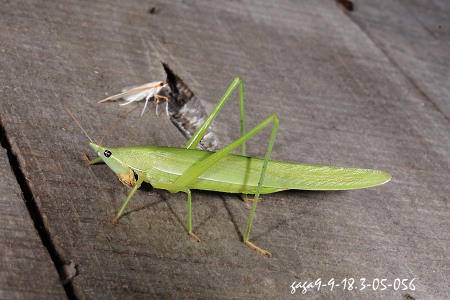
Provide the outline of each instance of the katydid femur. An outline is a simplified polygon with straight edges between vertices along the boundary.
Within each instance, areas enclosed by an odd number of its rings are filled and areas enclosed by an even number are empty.
[[[90,161],[90,164],[105,162],[123,183],[133,188],[122,204],[114,219],[116,221],[122,216],[130,200],[144,181],[149,183],[155,188],[167,190],[172,193],[183,192],[187,194],[187,232],[198,240],[192,229],[192,211],[191,190],[205,190],[229,193],[238,193],[254,195],[242,241],[249,247],[266,256],[272,256],[269,252],[253,244],[250,240],[250,236],[255,215],[259,196],[265,194],[291,189],[306,190],[346,190],[366,188],[384,184],[392,178],[388,173],[379,170],[348,168],[302,164],[270,160],[272,150],[276,137],[279,122],[276,114],[271,115],[249,131],[245,131],[244,90],[243,81],[239,78],[235,78],[231,83],[213,111],[186,144],[184,148],[177,148],[157,146],[135,146],[110,148],[90,143],[90,147],[97,153],[98,157]],[[219,151],[213,152],[198,150],[196,148],[214,119],[238,87],[239,93],[240,121],[240,137]],[[264,159],[246,156],[245,143],[270,124],[272,128]],[[238,147],[242,153],[238,155],[232,153]]]

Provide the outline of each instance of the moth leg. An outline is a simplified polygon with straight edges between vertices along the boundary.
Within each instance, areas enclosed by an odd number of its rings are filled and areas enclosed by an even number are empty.
[[[194,239],[198,242],[200,242],[200,240],[198,236],[193,233],[192,222],[192,200],[191,193],[190,189],[188,189],[184,192],[187,194],[187,224],[188,234]]]
[[[165,96],[157,94],[153,97],[155,97],[157,103],[159,103],[161,101],[169,101],[169,98]]]
[[[140,117],[142,117],[145,111],[148,104],[149,99],[153,96],[150,94],[146,97],[145,98],[145,103],[142,111],[141,112]]]
[[[235,89],[239,87],[239,96],[240,118],[240,136],[242,137],[245,133],[245,103],[244,82],[237,76],[229,85],[226,90],[224,94],[219,101],[215,108],[204,122],[196,131],[184,146],[188,149],[195,149],[206,133],[212,122],[218,114],[222,109],[225,103],[229,100]],[[245,141],[240,146],[242,155],[246,155],[246,146]]]
[[[132,197],[141,185],[144,180],[145,176],[142,174],[138,174],[138,178],[134,186],[130,192],[127,197],[122,203],[120,208],[113,220],[112,223],[115,224],[117,223],[120,218],[123,214],[124,211]]]
[[[166,103],[166,115],[169,116],[168,109],[168,104],[169,98],[165,96],[156,94],[154,97],[156,105],[155,106],[155,113],[158,117],[159,115],[159,104],[162,100],[163,101]]]
[[[252,229],[254,218],[256,213],[257,199],[259,199],[267,167],[275,140],[279,124],[278,118],[276,114],[272,114],[241,137],[228,145],[221,150],[212,154],[206,158],[196,163],[187,169],[182,175],[177,178],[173,184],[175,188],[174,191],[182,191],[185,189],[206,171],[219,161],[231,153],[235,149],[239,147],[248,140],[264,129],[268,125],[272,124],[272,129],[264,159],[260,177],[258,183],[253,202],[247,221],[247,226],[243,238],[243,242],[252,249],[265,256],[271,257],[270,252],[258,247],[248,240]]]

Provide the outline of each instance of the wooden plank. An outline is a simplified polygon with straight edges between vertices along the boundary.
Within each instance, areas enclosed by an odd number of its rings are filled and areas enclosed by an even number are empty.
[[[372,1],[358,1],[359,8],[350,16],[360,27],[376,44],[411,83],[422,97],[450,120],[450,107],[448,103],[448,96],[450,92],[450,85],[448,73],[450,66],[448,55],[450,51],[450,33],[449,29],[450,19],[450,6],[447,1],[436,1],[424,3],[420,1],[411,1],[395,0],[387,6],[378,6]]]
[[[0,190],[2,191],[0,197],[0,210],[2,214],[0,222],[0,299],[61,299],[65,298],[65,293],[62,285],[59,281],[58,274],[53,264],[47,251],[44,247],[34,227],[24,202],[21,191],[10,167],[5,149],[0,148]]]
[[[79,273],[72,281],[74,292],[79,298],[167,297],[240,298],[284,298],[290,295],[291,282],[317,279],[374,278],[416,278],[416,291],[349,291],[324,289],[307,294],[319,298],[398,298],[407,293],[418,298],[448,298],[449,194],[449,121],[423,95],[361,29],[352,22],[332,1],[295,3],[283,0],[276,4],[249,1],[170,3],[155,0],[151,5],[141,1],[75,2],[64,0],[57,4],[26,1],[4,4],[1,14],[2,69],[0,79],[4,84],[0,115],[14,152],[18,156],[51,237],[60,256],[77,264]],[[97,106],[96,100],[125,86],[165,78],[159,60],[167,61],[192,89],[207,109],[211,109],[233,76],[239,75],[246,80],[248,119],[252,125],[274,111],[280,115],[281,127],[273,158],[296,161],[379,168],[390,171],[395,176],[391,184],[375,189],[337,193],[287,192],[267,196],[259,208],[253,236],[254,242],[273,251],[273,259],[261,258],[243,246],[240,239],[248,211],[236,196],[199,192],[194,193],[194,229],[203,241],[197,244],[188,239],[182,225],[185,219],[185,197],[154,190],[139,192],[131,205],[131,212],[115,227],[109,222],[127,191],[105,166],[87,167],[79,157],[87,150],[86,139],[63,110],[67,108],[80,118],[89,133],[108,145],[152,144],[181,145],[184,140],[168,120],[149,113],[139,119],[139,108],[125,116],[123,109],[115,105]],[[216,124],[222,146],[237,136],[238,106],[228,105]],[[266,139],[262,135],[249,144],[252,154],[263,154]]]

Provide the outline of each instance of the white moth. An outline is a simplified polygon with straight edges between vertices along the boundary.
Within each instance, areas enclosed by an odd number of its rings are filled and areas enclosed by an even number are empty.
[[[114,95],[108,97],[97,102],[100,103],[111,101],[115,101],[121,99],[125,100],[125,102],[119,105],[127,105],[131,103],[141,101],[145,99],[145,104],[143,109],[141,113],[141,117],[143,115],[146,109],[149,100],[154,99],[156,103],[156,113],[158,116],[158,105],[161,100],[166,101],[166,114],[169,115],[168,110],[167,97],[159,94],[163,89],[168,88],[168,84],[163,81],[156,81],[137,86],[123,89],[121,93]]]

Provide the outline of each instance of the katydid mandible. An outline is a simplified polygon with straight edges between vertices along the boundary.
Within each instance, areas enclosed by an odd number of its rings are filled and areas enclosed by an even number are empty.
[[[99,156],[89,162],[90,164],[105,163],[117,175],[121,182],[132,188],[113,220],[118,220],[123,214],[132,197],[144,181],[156,188],[166,190],[172,193],[183,192],[187,194],[187,233],[199,241],[192,228],[192,209],[191,190],[204,190],[231,193],[238,193],[254,195],[242,241],[252,249],[263,255],[270,257],[271,253],[257,246],[249,240],[255,216],[259,195],[291,189],[304,190],[347,190],[373,187],[388,182],[391,178],[390,174],[377,170],[315,165],[276,161],[270,159],[279,124],[278,116],[273,113],[249,131],[245,130],[244,83],[240,78],[235,78],[231,83],[213,111],[183,148],[155,146],[104,147],[91,142],[90,146]],[[213,152],[196,149],[212,122],[237,88],[239,92],[240,124],[240,137],[219,151]],[[264,159],[246,156],[246,142],[270,124],[272,127]],[[242,151],[240,155],[231,153],[238,148]]]

